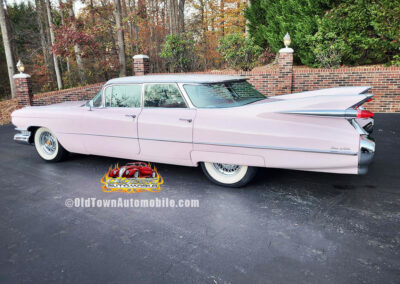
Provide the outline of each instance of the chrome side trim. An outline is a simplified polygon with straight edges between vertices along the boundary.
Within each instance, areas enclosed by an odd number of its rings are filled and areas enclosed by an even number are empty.
[[[131,139],[136,139],[150,141],[168,142],[181,143],[188,143],[206,145],[220,146],[233,147],[237,147],[259,149],[281,150],[288,151],[308,152],[315,153],[337,154],[342,155],[358,155],[358,152],[347,151],[329,150],[317,149],[299,148],[295,147],[291,148],[291,147],[268,146],[256,145],[242,144],[220,143],[211,142],[195,141],[188,141],[178,140],[164,139],[146,138],[130,137],[120,136],[100,135],[94,134],[72,133],[63,133],[61,134],[84,135],[94,136],[109,137]]]
[[[28,145],[30,144],[29,140],[31,135],[31,132],[25,129],[16,128],[14,129],[20,132],[20,133],[15,134],[13,139],[17,142],[22,144],[26,144]]]
[[[218,146],[239,147],[247,148],[264,149],[276,150],[293,151],[303,152],[320,153],[332,154],[349,155],[353,155],[353,156],[358,154],[357,152],[345,151],[330,150],[314,149],[302,148],[292,147],[294,148],[289,147],[269,146],[254,145],[240,144],[233,144],[219,143],[197,142],[192,142],[195,144],[214,145]]]
[[[60,134],[77,135],[91,136],[106,137],[116,138],[131,139],[138,139],[138,137],[121,136],[105,135],[97,134],[81,133],[71,133],[63,132],[59,132]]]
[[[357,111],[352,109],[348,109],[346,110],[300,110],[286,111],[280,112],[278,113],[291,114],[307,115],[320,116],[339,117],[356,117],[357,115]]]

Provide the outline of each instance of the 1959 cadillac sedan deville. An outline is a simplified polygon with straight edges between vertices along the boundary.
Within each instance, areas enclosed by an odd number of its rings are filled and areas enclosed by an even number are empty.
[[[305,92],[266,98],[242,77],[211,75],[148,75],[113,79],[107,82],[96,96],[88,102],[68,102],[45,106],[26,107],[12,112],[12,121],[20,133],[15,135],[14,140],[35,145],[38,154],[46,161],[53,162],[62,160],[69,152],[189,166],[201,166],[206,176],[216,184],[237,187],[247,184],[255,174],[257,167],[279,168],[347,174],[365,174],[375,152],[375,144],[369,135],[373,128],[373,113],[363,109],[362,104],[370,100],[373,95],[367,93],[370,87],[344,87]]]

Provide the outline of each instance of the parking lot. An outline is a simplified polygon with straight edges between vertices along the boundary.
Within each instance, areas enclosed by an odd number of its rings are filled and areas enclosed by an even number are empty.
[[[96,156],[73,155],[65,162],[53,164],[42,162],[33,147],[13,143],[14,130],[12,125],[0,126],[0,263],[0,278],[2,282],[17,283],[27,282],[126,283],[358,283],[399,283],[400,272],[400,114],[376,114],[374,135],[377,144],[376,157],[366,176],[328,174],[274,169],[261,169],[253,182],[245,188],[237,189],[218,187],[208,181],[199,168],[194,168],[157,164],[158,171],[164,179],[161,193],[103,193],[100,180],[110,166],[116,163],[123,164],[128,161]],[[114,198],[139,198],[199,199],[200,208],[69,208],[65,206],[66,199],[79,197],[103,199]]]

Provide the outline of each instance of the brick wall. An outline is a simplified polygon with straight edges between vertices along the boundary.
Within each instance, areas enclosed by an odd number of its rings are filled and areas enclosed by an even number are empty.
[[[46,105],[68,101],[72,101],[87,100],[92,98],[102,87],[103,83],[98,83],[86,86],[79,87],[57,91],[42,93],[34,95],[32,101],[32,105],[37,106],[42,105]]]
[[[325,69],[298,68],[294,68],[293,75],[293,83],[292,92],[296,92],[341,86],[372,86],[370,92],[375,95],[373,101],[365,105],[370,110],[374,112],[400,112],[400,67],[357,67],[353,68]]]

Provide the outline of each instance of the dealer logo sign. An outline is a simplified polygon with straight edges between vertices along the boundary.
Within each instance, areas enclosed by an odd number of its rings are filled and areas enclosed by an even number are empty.
[[[138,162],[132,162],[121,167],[117,164],[114,166],[110,166],[109,170],[105,174],[101,179],[102,186],[102,190],[107,193],[116,192],[130,193],[151,192],[161,192],[161,185],[164,181],[157,171],[156,167],[151,165],[150,163]]]

